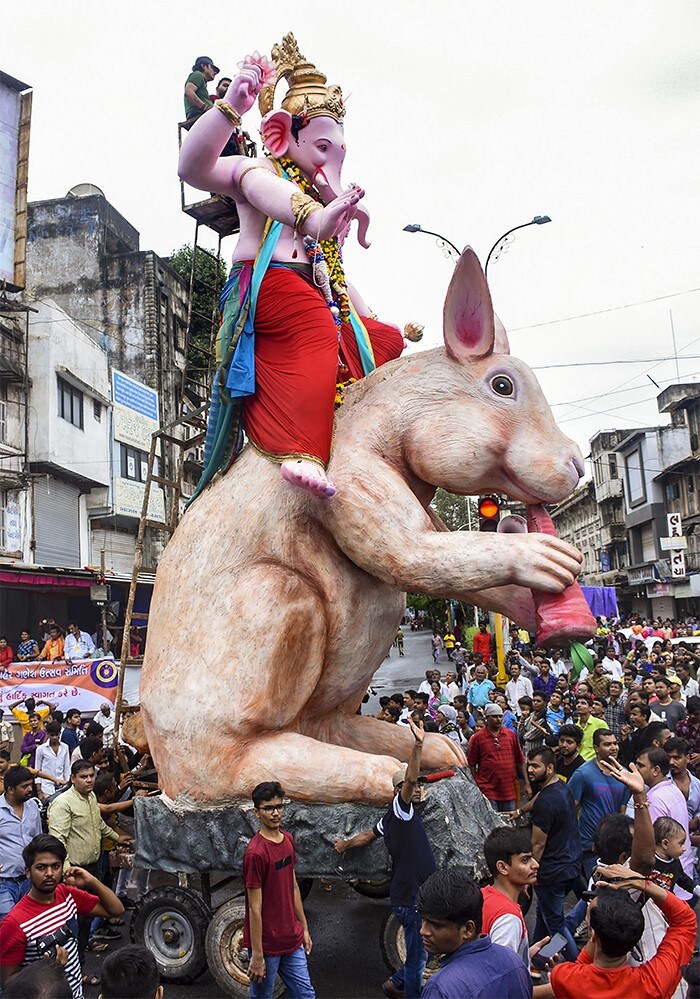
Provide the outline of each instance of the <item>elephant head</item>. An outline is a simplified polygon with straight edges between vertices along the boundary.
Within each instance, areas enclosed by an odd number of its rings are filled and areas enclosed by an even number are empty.
[[[326,205],[339,195],[343,189],[341,174],[346,152],[343,124],[329,116],[317,115],[301,125],[299,116],[293,116],[284,109],[269,112],[262,120],[261,130],[265,146],[272,155],[278,157],[288,157],[294,161],[317,190]],[[358,240],[366,249],[370,244],[365,240],[370,216],[361,203],[355,212],[358,223]]]

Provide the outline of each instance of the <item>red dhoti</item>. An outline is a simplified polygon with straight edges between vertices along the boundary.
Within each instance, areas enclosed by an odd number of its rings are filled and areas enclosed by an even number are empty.
[[[319,462],[325,467],[330,456],[339,355],[338,331],[329,309],[320,292],[299,274],[291,270],[272,266],[266,273],[261,286],[255,313],[255,395],[244,399],[244,425],[251,444],[267,457],[280,462],[288,458],[308,458]],[[398,330],[379,321],[363,318],[373,349],[377,366],[399,356],[403,348],[403,338]],[[353,330],[348,322],[341,327],[341,357],[355,380],[364,376]]]

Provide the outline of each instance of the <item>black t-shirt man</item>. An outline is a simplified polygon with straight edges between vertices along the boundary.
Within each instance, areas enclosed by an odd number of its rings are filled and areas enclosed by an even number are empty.
[[[532,823],[543,831],[547,836],[545,848],[539,863],[537,882],[543,885],[566,881],[575,878],[579,871],[582,851],[575,802],[570,792],[562,781],[558,780],[543,787],[535,801],[532,811]]]
[[[567,782],[578,768],[585,763],[584,759],[579,753],[572,759],[567,761],[560,754],[557,758],[556,767],[556,773],[562,781]]]
[[[422,822],[412,803],[406,804],[400,794],[396,794],[389,805],[385,814],[375,825],[373,832],[376,837],[383,837],[388,851],[392,859],[390,894],[392,906],[402,907],[415,905],[420,886],[436,869],[435,858]]]

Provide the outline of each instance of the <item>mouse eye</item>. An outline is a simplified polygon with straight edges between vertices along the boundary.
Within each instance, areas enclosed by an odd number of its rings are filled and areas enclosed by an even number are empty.
[[[512,381],[507,375],[500,374],[491,379],[491,387],[496,394],[506,397],[514,395],[514,386]]]

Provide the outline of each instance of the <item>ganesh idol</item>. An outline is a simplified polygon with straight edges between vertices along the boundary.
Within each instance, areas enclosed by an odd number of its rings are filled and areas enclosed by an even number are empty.
[[[367,248],[368,215],[362,203],[365,191],[355,184],[342,188],[340,177],[346,150],[343,124],[345,109],[340,87],[326,85],[327,77],[301,55],[292,33],[272,49],[272,61],[256,53],[243,61],[225,96],[197,120],[182,145],[179,176],[194,187],[230,197],[236,203],[241,231],[233,257],[233,267],[220,299],[220,325],[205,447],[205,468],[195,496],[219,470],[227,470],[240,452],[245,435],[255,451],[280,465],[284,479],[320,497],[331,497],[336,489],[326,474],[331,448],[337,387],[363,377],[376,367],[399,356],[405,343],[398,327],[379,321],[345,279],[341,248],[354,219],[358,223],[358,242]],[[261,133],[267,155],[260,158],[219,156],[257,97],[262,118]],[[282,79],[289,85],[280,109],[274,110],[275,90]],[[419,340],[421,328],[408,324],[407,336]]]

